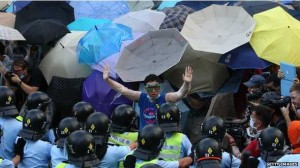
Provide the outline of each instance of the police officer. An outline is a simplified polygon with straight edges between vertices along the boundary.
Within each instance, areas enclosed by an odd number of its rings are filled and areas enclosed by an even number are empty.
[[[167,161],[175,161],[179,160],[179,159],[187,156],[191,153],[191,149],[192,145],[187,136],[181,133],[180,132],[180,121],[181,115],[179,110],[175,104],[171,103],[163,103],[157,113],[157,121],[159,125],[164,131],[166,134],[166,140],[162,149],[160,153],[159,157],[162,158]]]
[[[67,137],[66,142],[66,148],[68,156],[68,161],[63,162],[57,165],[56,168],[76,168],[89,167],[93,168],[99,165],[99,160],[96,155],[95,152],[96,149],[94,137],[89,133],[83,130],[78,130],[73,132]]]
[[[51,148],[51,143],[41,140],[44,135],[46,131],[47,123],[47,119],[45,113],[38,109],[34,109],[29,111],[24,118],[23,122],[23,126],[16,141],[15,148],[16,157],[13,160],[15,165],[19,168],[38,167],[42,168],[43,167],[47,168],[49,162],[51,158],[50,154]]]
[[[21,109],[20,116],[17,117],[18,120],[22,122],[23,121],[23,117],[27,114],[28,111],[34,109],[38,109],[45,113],[47,118],[47,123],[46,133],[44,137],[43,136],[43,140],[48,141],[52,144],[55,144],[55,137],[53,129],[51,129],[51,126],[53,118],[53,104],[51,103],[51,99],[46,93],[39,91],[35,92],[34,92],[28,95],[26,101],[24,108]]]
[[[107,143],[108,141],[110,126],[110,121],[106,114],[99,112],[95,112],[88,117],[86,121],[86,130],[93,135],[96,145],[96,153],[99,159],[100,159],[100,163],[99,167],[104,168],[117,168],[118,166],[118,162],[122,161],[125,156],[133,149],[134,149],[136,145],[126,146],[122,146],[110,144]]]
[[[284,149],[285,143],[284,135],[278,128],[272,127],[268,127],[262,131],[258,139],[259,141],[260,153],[260,157],[258,158],[259,162],[258,168],[265,168],[267,167],[266,163],[269,162],[275,162],[284,155],[285,155]]]
[[[138,132],[134,130],[138,129],[139,128],[135,125],[137,117],[136,118],[136,113],[132,107],[126,104],[122,104],[115,108],[115,109],[112,114],[111,118],[112,122],[111,127],[112,132],[110,133],[109,142],[110,143],[119,145],[123,146],[127,146],[136,141],[137,141]]]
[[[138,135],[138,145],[137,149],[133,151],[133,152],[126,156],[124,163],[124,167],[127,168],[135,168],[133,167],[139,168],[147,164],[151,163],[156,164],[162,167],[169,168],[184,167],[188,166],[192,163],[192,159],[191,157],[187,157],[183,158],[178,161],[165,161],[162,159],[158,158],[160,151],[164,144],[165,140],[164,132],[159,126],[150,124],[141,129]]]
[[[220,144],[215,139],[211,138],[203,138],[205,139],[201,139],[197,144],[194,149],[195,157],[194,163],[195,163],[197,168],[221,168],[222,152],[222,150]]]
[[[13,91],[8,87],[4,86],[0,86],[0,127],[2,131],[1,141],[0,146],[0,156],[4,159],[12,160],[13,156],[14,158],[14,153],[13,149],[14,147],[14,143],[17,137],[18,132],[20,131],[22,127],[22,123],[16,120],[15,118],[19,113],[15,105],[15,96]]]
[[[69,134],[70,135],[73,132],[77,130],[80,130],[80,124],[75,118],[71,117],[67,117],[63,119],[60,122],[56,131],[57,137],[58,135],[58,140],[57,145],[53,145],[51,149],[51,158],[52,168],[55,168],[57,164],[62,163],[60,162],[66,161],[68,160],[64,147],[65,140]]]
[[[73,106],[72,110],[75,117],[81,124],[81,127],[84,129],[85,122],[89,115],[95,112],[94,108],[93,107],[90,103],[82,101],[77,103]]]
[[[212,138],[218,141],[218,142],[222,142],[226,132],[225,122],[224,121],[221,117],[215,116],[210,116],[204,121],[201,127],[202,138],[206,138],[207,137]],[[221,164],[222,164],[222,168],[238,168],[240,165],[241,161],[232,154],[228,152],[223,149],[222,155],[222,159]]]

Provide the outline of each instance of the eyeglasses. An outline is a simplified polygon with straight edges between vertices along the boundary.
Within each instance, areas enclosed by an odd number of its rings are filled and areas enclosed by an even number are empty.
[[[21,69],[17,70],[13,69],[14,70],[12,71],[17,73],[23,71],[25,69]]]
[[[160,84],[156,85],[150,86],[152,85],[145,86],[145,90],[148,92],[154,91],[158,91],[160,89],[160,85],[158,85]]]

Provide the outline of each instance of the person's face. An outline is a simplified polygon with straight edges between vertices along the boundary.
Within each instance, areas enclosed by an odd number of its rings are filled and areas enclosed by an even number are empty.
[[[158,96],[160,92],[160,86],[159,82],[153,81],[151,82],[146,83],[145,88],[145,89],[147,93],[151,99],[156,99]]]
[[[294,108],[299,109],[300,107],[300,93],[299,95],[298,91],[292,91],[291,93],[290,91],[291,103],[296,107]]]
[[[254,126],[259,129],[260,129],[261,125],[261,121],[259,120],[257,116],[256,111],[253,111],[250,117],[251,117],[254,123]]]
[[[27,75],[27,70],[20,66],[16,66],[14,65],[12,70],[13,72],[14,73],[19,76],[23,75]]]
[[[253,91],[261,89],[258,87],[248,87],[248,90],[247,88],[248,93],[252,93]]]

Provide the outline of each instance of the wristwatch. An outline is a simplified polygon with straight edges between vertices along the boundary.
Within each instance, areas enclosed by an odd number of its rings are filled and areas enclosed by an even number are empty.
[[[21,80],[18,84],[18,86],[21,86],[22,82]]]

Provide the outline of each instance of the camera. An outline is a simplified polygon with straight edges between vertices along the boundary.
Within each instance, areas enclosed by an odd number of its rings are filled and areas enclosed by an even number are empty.
[[[272,104],[277,107],[281,108],[282,107],[286,107],[290,102],[291,104],[291,98],[288,96],[286,96],[278,100],[274,99],[276,100],[272,100]]]
[[[8,79],[9,79],[13,77],[14,75],[12,71],[8,71],[7,73],[6,71],[5,78]]]
[[[244,144],[246,141],[247,137],[247,133],[246,128],[249,121],[250,120],[246,117],[242,119],[226,118],[225,120],[225,124],[227,133],[234,137],[235,140],[239,149],[242,150],[244,148]]]
[[[262,94],[263,96],[263,91],[259,89],[255,89],[257,90],[253,90],[250,94],[249,92],[246,96],[247,98],[246,97],[247,101],[251,101],[256,100],[260,98],[261,98]]]

